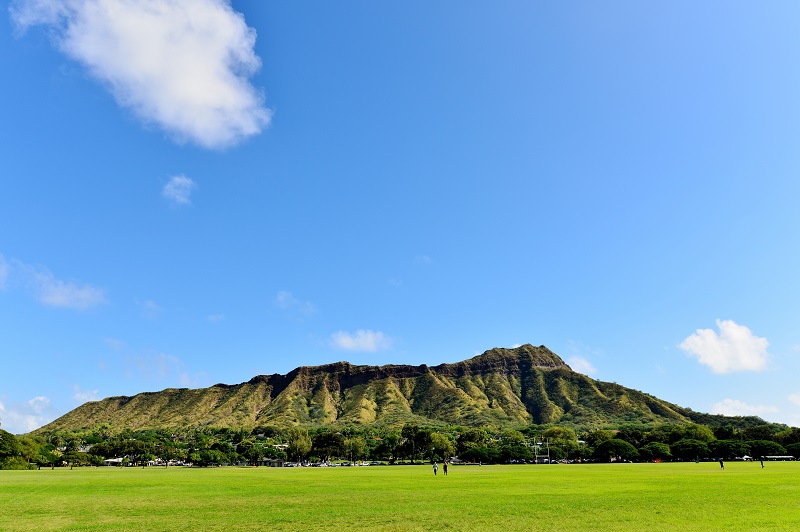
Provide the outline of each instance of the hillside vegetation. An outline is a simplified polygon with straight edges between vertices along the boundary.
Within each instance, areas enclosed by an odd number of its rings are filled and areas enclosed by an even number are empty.
[[[574,371],[557,355],[545,347],[527,344],[513,349],[496,348],[468,360],[452,364],[410,366],[406,365],[365,366],[342,362],[314,367],[300,367],[285,375],[262,375],[237,385],[220,384],[202,389],[168,389],[158,392],[141,393],[131,397],[111,397],[83,405],[38,430],[42,431],[86,429],[102,424],[135,430],[154,428],[183,428],[205,426],[238,428],[343,425],[398,426],[402,424],[484,426],[498,427],[543,424],[603,425],[625,423],[681,423],[691,421],[695,413],[642,392],[611,383],[595,380]]]

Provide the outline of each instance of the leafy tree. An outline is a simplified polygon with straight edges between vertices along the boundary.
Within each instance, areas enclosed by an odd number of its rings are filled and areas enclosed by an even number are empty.
[[[776,426],[764,424],[763,425],[748,427],[741,431],[742,438],[746,441],[753,440],[763,440],[774,441],[776,440],[776,436],[779,430]]]
[[[63,460],[69,464],[71,469],[76,466],[83,466],[90,465],[91,462],[90,455],[87,453],[75,450],[71,450],[64,453]]]
[[[354,462],[364,457],[366,448],[366,446],[363,438],[356,436],[344,438],[343,445],[343,449],[346,455],[351,462]]]
[[[566,427],[552,427],[547,429],[542,433],[542,437],[549,439],[551,444],[557,444],[577,442],[577,435],[573,428]],[[504,438],[507,431],[504,431]],[[519,431],[510,431],[514,433]],[[523,438],[522,444],[525,443]]]
[[[455,451],[455,448],[451,440],[446,436],[438,432],[434,432],[430,434],[431,443],[430,450],[430,459],[433,460],[439,459],[440,460],[447,460],[452,457]]]
[[[415,425],[407,424],[401,430],[401,435],[399,447],[397,451],[400,456],[410,459],[412,463],[421,456],[424,457],[429,453],[432,443],[430,430],[425,428],[421,428]]]
[[[22,451],[22,447],[16,437],[12,434],[4,430],[0,429],[0,461],[4,461],[11,458],[19,456]]]
[[[764,456],[783,456],[787,454],[786,448],[775,442],[767,440],[752,440],[746,442],[753,456],[759,457]]]
[[[699,458],[705,458],[710,456],[710,451],[708,445],[702,441],[684,438],[675,443],[670,446],[673,455],[684,460],[689,460]]]
[[[307,430],[298,428],[291,428],[287,433],[288,444],[287,453],[290,458],[298,461],[302,461],[312,449],[312,441]]]
[[[722,458],[728,460],[746,455],[751,453],[751,451],[748,444],[739,440],[733,439],[726,440],[718,440],[711,443],[709,447],[711,454],[715,457]]]
[[[642,447],[645,443],[645,432],[642,428],[634,427],[627,427],[619,430],[615,436],[615,438],[625,440],[636,448]]]
[[[594,455],[597,460],[607,462],[617,460],[632,460],[638,457],[638,451],[628,442],[617,438],[613,438],[599,444],[595,449]]]
[[[459,458],[465,461],[471,462],[492,463],[499,461],[499,453],[496,448],[483,445],[475,445],[470,447],[465,451],[459,455]]]
[[[165,462],[165,467],[168,467],[170,461],[185,460],[187,456],[186,451],[173,444],[170,442],[163,442],[155,445],[154,453]]]
[[[669,443],[672,429],[672,425],[658,425],[645,432],[643,443],[645,444],[657,442],[658,443]]]
[[[613,431],[605,430],[596,430],[588,433],[583,437],[584,441],[593,448],[597,448],[601,444],[614,438],[614,434]]]
[[[312,450],[324,461],[328,461],[331,457],[338,456],[342,454],[344,439],[341,434],[326,430],[316,433],[312,439]]]
[[[43,439],[33,437],[29,435],[26,435],[17,437],[17,441],[20,447],[19,456],[23,458],[26,462],[35,463],[37,457],[46,443]]]
[[[793,443],[786,446],[785,448],[787,452],[788,453],[796,458],[800,458],[800,442],[796,443]]]
[[[205,467],[213,465],[217,465],[227,463],[228,459],[227,454],[215,449],[202,449],[202,450],[195,452],[190,455],[190,459],[194,465]]]
[[[237,453],[251,465],[256,465],[257,467],[264,456],[264,448],[250,439],[246,439],[239,442],[237,446]]]
[[[251,435],[257,437],[269,438],[273,438],[277,437],[280,433],[278,429],[272,426],[260,426],[255,428],[251,431]]]
[[[414,446],[418,455],[426,456],[430,457],[433,442],[432,437],[432,433],[429,429],[423,428],[418,430],[415,436],[415,441]]]
[[[550,448],[550,460],[555,461],[559,461],[567,458],[568,454],[564,447],[559,445],[554,446],[551,443]]]
[[[714,441],[716,438],[710,428],[706,426],[697,424],[690,424],[685,427],[683,435],[683,438],[701,441],[707,443]]]
[[[284,461],[287,460],[287,454],[284,450],[276,448],[272,445],[265,445],[260,447],[263,453],[263,458],[274,460],[280,460]]]
[[[671,458],[672,456],[669,445],[659,442],[652,442],[647,444],[646,444],[639,449],[639,455],[642,459],[649,460],[661,460]]]
[[[785,447],[792,444],[796,443],[800,443],[800,428],[794,427],[781,432],[776,435],[778,442],[785,446]]]
[[[714,436],[718,440],[734,440],[741,439],[737,437],[737,432],[734,427],[725,425],[727,426],[718,426],[713,429]]]
[[[388,459],[393,464],[399,456],[401,437],[400,433],[394,431],[386,434],[381,438],[379,443],[373,450],[372,456],[379,459]]]
[[[462,456],[471,449],[477,447],[486,447],[490,439],[489,435],[483,428],[471,428],[462,432],[456,441],[456,448],[459,457],[468,461],[472,459]],[[473,460],[477,462],[482,460]]]

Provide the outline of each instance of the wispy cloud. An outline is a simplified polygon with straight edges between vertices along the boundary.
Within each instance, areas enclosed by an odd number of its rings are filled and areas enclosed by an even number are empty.
[[[47,306],[85,310],[107,302],[105,290],[89,284],[83,284],[73,281],[66,281],[56,278],[50,270],[42,266],[33,266],[14,259],[10,262],[3,261],[3,283],[12,278],[16,279],[13,284],[24,287],[41,303]]]
[[[432,258],[426,255],[416,255],[414,259],[415,264],[420,265],[429,265],[433,262]]]
[[[388,349],[391,345],[391,339],[382,332],[369,330],[358,330],[354,333],[350,333],[345,331],[338,331],[331,335],[329,344],[334,348],[347,351],[372,352]]]
[[[130,378],[141,378],[147,381],[177,385],[184,387],[197,387],[200,382],[201,374],[192,374],[179,357],[160,352],[145,352],[127,355],[124,359],[125,374]]]
[[[0,254],[0,290],[3,290],[6,286],[6,284],[10,269],[9,265],[4,258],[2,254]]]
[[[290,291],[279,291],[276,295],[274,303],[277,308],[289,314],[299,318],[307,318],[316,314],[317,310],[316,306],[311,302],[298,299]]]
[[[585,358],[580,356],[573,356],[566,359],[567,364],[574,370],[578,372],[586,375],[593,376],[598,373],[597,369]]]
[[[154,301],[148,300],[141,301],[137,299],[135,301],[137,305],[141,308],[143,315],[148,319],[153,320],[157,319],[164,311],[164,308]]]
[[[82,404],[91,401],[98,401],[98,396],[99,390],[96,389],[92,390],[83,390],[79,385],[75,384],[73,387],[74,393],[73,398],[78,404]]]
[[[171,177],[162,190],[162,196],[171,202],[176,205],[187,205],[191,204],[191,193],[196,187],[195,181],[183,175],[177,175]]]
[[[220,322],[225,320],[225,315],[221,313],[217,313],[219,314],[212,314],[207,316],[206,320],[211,323],[213,323]]]
[[[728,416],[762,416],[779,412],[778,408],[774,406],[760,405],[751,405],[735,399],[726,398],[719,402],[712,405],[711,414],[718,414]]]
[[[596,368],[590,361],[590,357],[596,358],[604,355],[603,350],[590,346],[579,340],[567,340],[566,350],[569,355],[565,360],[570,367],[576,371],[590,376],[594,376],[599,372]]]
[[[90,74],[110,90],[120,105],[131,110],[145,122],[156,124],[180,141],[188,140],[208,148],[226,147],[258,133],[270,123],[271,112],[263,106],[263,94],[250,83],[249,78],[260,69],[261,62],[254,52],[257,31],[247,25],[243,15],[232,8],[229,0],[14,0],[9,11],[18,29],[23,32],[32,26],[43,25],[51,28],[61,51],[84,66]]]
[[[700,363],[711,368],[713,372],[721,374],[742,371],[759,371],[765,369],[769,355],[767,351],[769,344],[766,338],[757,337],[745,326],[740,325],[731,320],[715,320],[719,330],[719,334],[711,329],[699,329],[693,334],[683,340],[679,347],[688,354],[696,357]]]
[[[103,341],[107,346],[116,351],[122,350],[125,346],[124,342],[115,338],[107,337]]]
[[[800,393],[792,393],[788,395],[787,400],[794,405],[798,407],[800,407]]]
[[[0,419],[3,429],[14,434],[20,434],[29,432],[38,428],[48,423],[59,416],[48,397],[38,396],[30,400],[25,402],[6,405],[0,402]]]

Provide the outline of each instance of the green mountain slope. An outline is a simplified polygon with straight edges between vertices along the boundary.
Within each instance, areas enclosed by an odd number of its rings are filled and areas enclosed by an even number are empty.
[[[315,425],[395,425],[404,423],[509,426],[550,423],[600,424],[630,422],[688,422],[693,412],[644,393],[615,384],[595,380],[574,371],[545,346],[535,347],[529,344],[513,349],[496,348],[468,360],[452,364],[409,366],[405,365],[357,366],[344,362],[314,367],[300,367],[285,375],[259,376],[239,385],[220,384],[204,389],[169,389],[126,397],[111,397],[83,405],[38,430],[83,429],[106,423],[119,428],[137,429],[203,426],[232,427]]]

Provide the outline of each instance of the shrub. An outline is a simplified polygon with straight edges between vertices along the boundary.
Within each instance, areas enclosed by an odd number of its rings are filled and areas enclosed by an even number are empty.
[[[24,458],[20,457],[13,457],[0,461],[0,469],[7,470],[21,470],[36,469],[36,465],[28,463]]]

